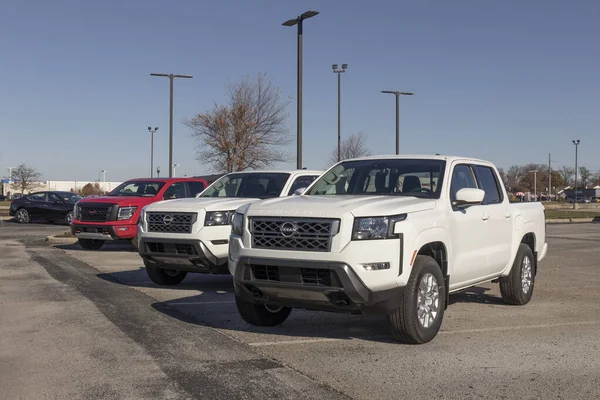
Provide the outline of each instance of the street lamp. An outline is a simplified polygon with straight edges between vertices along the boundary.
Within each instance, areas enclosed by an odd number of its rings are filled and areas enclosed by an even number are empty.
[[[173,164],[173,177],[175,177],[175,171],[176,167],[180,166],[180,164]]]
[[[578,173],[578,145],[580,144],[580,140],[578,139],[576,140],[572,140],[572,141],[575,146],[575,182],[574,195],[574,199],[573,208],[575,209],[579,208],[577,206],[577,193]]]
[[[316,16],[319,13],[315,11],[307,11],[296,18],[288,20],[281,25],[289,27],[296,25],[298,26],[297,31],[297,169],[302,169],[302,48],[303,20]]]
[[[160,177],[160,167],[159,165],[156,169],[157,175],[157,177]]]
[[[105,175],[106,177],[106,173],[107,171],[105,170],[101,170],[103,177],[103,182],[106,182]]]
[[[186,75],[160,74],[152,73],[149,75],[153,76],[164,77],[168,77],[170,81],[170,104],[169,127],[169,177],[172,177],[172,169],[173,137],[173,86],[174,78],[193,78],[193,76]]]
[[[399,99],[401,95],[406,95],[411,96],[415,94],[411,92],[389,91],[381,91],[381,93],[394,94],[396,97],[396,155],[400,154],[399,153]]]
[[[338,152],[337,161],[341,161],[341,114],[340,110],[341,96],[341,74],[345,72],[349,64],[342,64],[341,69],[342,70],[338,70],[338,64],[332,64],[333,73],[337,73],[338,81],[338,149],[337,147]]]
[[[153,162],[154,156],[153,158],[154,144],[154,133],[158,130],[158,126],[153,129],[149,126],[148,125],[148,130],[151,134],[151,177],[153,177]]]
[[[533,172],[534,174],[534,198],[536,202],[537,200],[537,174],[538,170],[531,170],[527,172]]]
[[[9,182],[13,183],[12,182],[12,170],[18,168],[16,167],[5,167],[8,169],[9,173],[9,178],[8,176]]]

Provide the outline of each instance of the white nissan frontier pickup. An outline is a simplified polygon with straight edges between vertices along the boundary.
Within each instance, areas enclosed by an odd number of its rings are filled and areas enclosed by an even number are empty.
[[[493,163],[477,159],[445,156],[407,156],[370,157],[342,161],[330,168],[300,196],[262,200],[241,206],[233,216],[229,248],[229,270],[233,277],[237,309],[243,319],[251,325],[274,326],[284,322],[293,308],[339,312],[386,315],[394,339],[418,345],[431,341],[439,331],[450,294],[487,281],[499,282],[503,302],[514,305],[526,305],[532,297],[538,264],[546,255],[545,210],[541,202],[511,203]]]

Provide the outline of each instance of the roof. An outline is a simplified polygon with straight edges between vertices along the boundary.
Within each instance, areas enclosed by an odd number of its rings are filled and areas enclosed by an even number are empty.
[[[123,182],[123,183],[133,181],[155,182],[165,182],[179,180],[192,180],[192,181],[196,180],[203,179],[202,177],[174,177],[172,178],[167,177],[163,178],[135,178],[129,179]]]
[[[342,161],[374,160],[391,159],[419,159],[440,160],[444,160],[450,162],[460,160],[462,161],[467,160],[472,162],[487,163],[491,163],[490,161],[481,159],[477,159],[472,157],[466,157],[434,154],[436,155],[406,154],[399,155],[377,155],[373,156],[361,157],[345,160]]]
[[[324,171],[313,170],[301,169],[294,169],[292,170],[252,170],[238,171],[230,173],[228,174],[241,174],[258,173],[256,174],[263,173],[287,173],[291,174],[294,173],[311,174],[315,174],[319,175],[323,174]]]

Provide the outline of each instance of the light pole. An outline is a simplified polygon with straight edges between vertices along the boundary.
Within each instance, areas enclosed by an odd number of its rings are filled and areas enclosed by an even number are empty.
[[[399,99],[401,95],[406,95],[411,96],[415,94],[411,92],[389,91],[381,91],[382,93],[393,94],[396,96],[396,155],[400,154],[399,153]]]
[[[345,72],[349,64],[342,64],[341,69],[342,70],[338,70],[338,64],[333,64],[332,66],[333,72],[337,74],[338,82],[338,144],[337,142],[338,148],[337,147],[338,152],[337,161],[341,161],[341,74]]]
[[[180,164],[173,164],[173,177],[175,177],[175,171],[176,167],[180,166]]]
[[[148,125],[148,130],[151,134],[151,177],[153,177],[153,163],[154,155],[153,157],[154,147],[154,134],[158,129],[158,127],[156,127],[152,130],[153,129],[149,126]]]
[[[577,193],[578,173],[578,145],[580,144],[580,140],[578,139],[576,140],[572,140],[572,141],[575,146],[575,182],[574,195],[574,199],[573,208],[575,209],[579,208],[577,206]]]
[[[528,172],[533,172],[534,174],[534,201],[537,201],[537,174],[538,170],[531,170]]]
[[[302,48],[303,20],[316,16],[319,13],[315,11],[308,11],[295,18],[285,22],[281,25],[290,27],[296,25],[298,26],[297,31],[297,169],[302,169]]]
[[[11,183],[12,181],[12,170],[18,167],[5,167],[7,168],[9,172],[9,176],[8,178]]]
[[[150,76],[168,77],[170,81],[170,103],[169,126],[169,177],[172,177],[172,168],[173,138],[173,88],[174,78],[193,78],[193,76],[187,75],[162,74],[151,73]]]
[[[160,177],[160,167],[159,165],[156,169],[157,175],[157,177]]]

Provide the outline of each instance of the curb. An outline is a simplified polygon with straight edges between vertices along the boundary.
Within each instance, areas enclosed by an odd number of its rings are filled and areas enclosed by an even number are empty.
[[[53,244],[73,244],[77,243],[78,239],[77,238],[61,237],[47,236],[45,241],[48,243]]]
[[[545,221],[549,224],[568,223],[583,223],[600,222],[600,219],[597,217],[593,218],[576,218],[554,219],[548,219]]]

